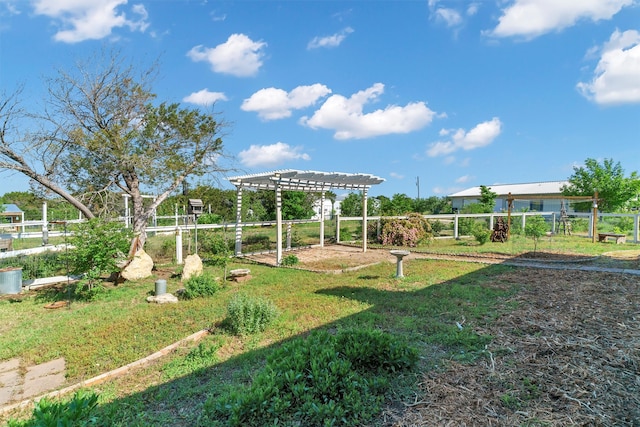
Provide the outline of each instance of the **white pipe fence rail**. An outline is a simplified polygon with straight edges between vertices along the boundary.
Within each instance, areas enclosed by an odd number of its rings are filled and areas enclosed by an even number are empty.
[[[43,239],[51,237],[64,236],[65,232],[59,221],[45,222],[41,220],[30,220],[24,222],[5,224],[0,224],[0,238],[11,238],[15,239],[32,238],[39,238]],[[171,216],[155,216],[150,220],[150,224],[145,230],[150,234],[174,234],[178,228],[184,232],[196,231],[196,226],[191,215],[173,215]],[[508,213],[483,213],[481,214],[451,214],[423,215],[426,219],[435,220],[447,223],[453,223],[453,235],[447,237],[456,239],[463,237],[460,233],[460,219],[466,218],[489,219],[488,228],[492,229],[496,218],[501,217],[506,218]],[[597,213],[599,222],[614,218],[630,218],[633,223],[632,239],[634,243],[640,243],[640,213],[632,214]],[[527,217],[541,215],[549,220],[552,227],[551,231],[555,233],[560,216],[559,212],[511,212],[512,219],[520,217],[520,225],[525,229]],[[196,224],[199,230],[215,229],[231,230],[235,232],[236,222],[226,222],[221,224]],[[362,221],[363,217],[342,217],[336,214],[336,241],[341,242],[340,229],[341,223],[352,221]],[[250,221],[239,224],[243,228],[275,226],[277,221]],[[572,213],[571,218],[583,218],[589,221],[588,236],[592,237],[593,213]],[[319,223],[320,219],[311,219],[309,220],[296,220],[284,221],[289,228],[292,224]],[[381,218],[406,218],[406,216],[387,217],[371,216],[366,218],[370,223],[379,222]],[[131,219],[127,217],[120,217],[113,220],[123,222],[126,226],[131,223]],[[66,220],[67,225],[81,223],[85,219]],[[164,221],[170,221],[172,225],[156,225]],[[69,235],[73,231],[68,231]]]

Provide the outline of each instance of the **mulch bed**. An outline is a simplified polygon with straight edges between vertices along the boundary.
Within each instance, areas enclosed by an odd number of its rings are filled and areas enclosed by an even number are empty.
[[[446,370],[426,372],[420,384],[420,393],[415,402],[407,402],[407,409],[394,420],[392,426],[640,426],[640,280],[638,276],[595,272],[569,271],[522,268],[496,276],[495,283],[500,286],[514,284],[523,287],[507,304],[517,304],[515,309],[506,308],[505,313],[486,329],[477,331],[494,337],[483,358],[472,364],[449,363]]]

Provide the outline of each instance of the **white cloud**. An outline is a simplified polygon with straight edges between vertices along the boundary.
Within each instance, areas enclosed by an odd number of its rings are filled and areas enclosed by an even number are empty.
[[[466,13],[468,16],[472,16],[476,15],[479,9],[479,4],[477,3],[471,3],[467,8]]]
[[[475,177],[469,175],[465,175],[460,177],[455,180],[456,183],[466,183],[475,178]]]
[[[348,34],[355,32],[351,27],[347,27],[339,32],[335,34],[329,36],[321,37],[315,37],[307,44],[307,49],[313,49],[323,47],[329,48],[338,46],[344,41]]]
[[[442,155],[447,155],[459,150],[471,150],[489,145],[501,132],[502,122],[497,118],[493,118],[492,120],[480,123],[468,132],[463,129],[451,130],[440,130],[440,136],[447,136],[451,134],[451,139],[447,141],[439,141],[430,145],[427,151],[427,156],[434,157]]]
[[[311,158],[308,154],[301,152],[302,147],[292,147],[282,142],[278,142],[270,145],[251,145],[249,149],[240,152],[239,157],[242,164],[248,167],[253,167],[262,166],[271,167],[279,165],[292,160],[310,160]]]
[[[589,82],[578,83],[577,88],[584,96],[599,104],[640,103],[640,32],[633,30],[623,32],[615,31],[611,36],[609,41],[602,47],[600,59],[594,73],[593,79]]]
[[[149,25],[147,21],[148,15],[144,6],[140,4],[134,4],[131,8],[131,15],[137,15],[134,19],[128,18],[126,13],[117,9],[127,4],[127,0],[66,0],[62,1],[38,0],[33,3],[35,14],[44,15],[59,21],[61,28],[54,36],[54,40],[69,43],[75,43],[87,40],[96,40],[109,36],[114,28],[127,27],[132,31],[145,31]]]
[[[437,19],[445,22],[448,27],[452,27],[457,26],[462,23],[462,18],[461,14],[457,11],[453,9],[449,8],[437,8],[434,13]]]
[[[458,187],[451,187],[447,188],[439,187],[437,186],[432,189],[433,194],[443,195],[447,195],[455,193],[462,190],[462,188]]]
[[[182,99],[184,100],[182,101],[194,104],[204,106],[209,106],[220,100],[221,101],[226,101],[227,99],[224,93],[220,92],[212,92],[207,89],[203,89],[193,93]]]
[[[533,38],[549,32],[558,31],[574,25],[581,20],[590,20],[594,22],[610,19],[624,7],[632,5],[635,0],[576,0],[572,1],[564,0],[515,0],[511,5],[503,9],[503,14],[499,19],[499,24],[492,30],[486,33],[498,37],[522,36],[526,38]]]
[[[334,139],[359,139],[389,134],[408,133],[422,128],[431,122],[435,114],[424,102],[416,102],[410,103],[403,107],[394,105],[368,113],[363,112],[364,105],[377,99],[384,91],[384,84],[376,83],[372,87],[354,94],[349,98],[339,95],[331,95],[311,118],[303,117],[299,122],[314,129],[321,128],[335,130]]]
[[[204,61],[208,62],[214,72],[229,74],[240,77],[254,76],[263,64],[262,59],[264,55],[263,49],[267,44],[261,41],[256,42],[252,40],[247,36],[243,34],[232,34],[227,41],[213,48],[207,48],[200,45],[193,47],[186,55],[195,62]]]
[[[261,119],[266,120],[272,120],[290,117],[293,109],[301,109],[315,104],[317,100],[331,93],[331,90],[324,85],[316,83],[316,84],[305,86],[299,86],[288,93],[284,90],[271,87],[259,90],[242,102],[241,109],[244,111],[256,111]]]
[[[397,172],[392,172],[389,174],[392,178],[399,179],[404,179],[404,175],[396,173]]]

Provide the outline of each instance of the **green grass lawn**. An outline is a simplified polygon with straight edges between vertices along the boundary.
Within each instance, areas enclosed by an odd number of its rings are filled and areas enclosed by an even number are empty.
[[[47,310],[43,307],[53,299],[65,299],[65,292],[43,292],[18,299],[0,300],[0,361],[20,357],[24,367],[64,356],[66,361],[68,383],[72,384],[137,360],[201,329],[210,328],[212,332],[203,342],[204,347],[216,349],[209,360],[190,366],[187,348],[170,355],[159,363],[97,388],[100,393],[100,419],[110,425],[197,425],[202,415],[202,406],[206,400],[237,384],[249,383],[253,372],[261,366],[267,354],[286,341],[295,339],[315,329],[337,330],[356,326],[376,328],[407,337],[420,350],[422,365],[436,365],[440,357],[446,354],[469,359],[482,356],[482,344],[489,338],[473,332],[473,325],[481,325],[495,315],[494,304],[513,290],[485,286],[490,277],[508,267],[488,267],[472,264],[425,260],[411,262],[404,280],[394,279],[394,265],[381,264],[356,272],[339,275],[325,275],[297,270],[233,263],[230,268],[251,268],[252,279],[241,284],[229,283],[213,297],[183,301],[175,305],[148,304],[145,299],[154,289],[154,278],[113,287],[101,298],[92,302],[72,301],[69,309]],[[244,337],[234,336],[223,327],[228,302],[237,292],[266,298],[275,303],[282,313],[275,323],[263,333]],[[398,381],[394,393],[409,393],[415,382],[415,376]],[[169,278],[167,291],[175,292],[180,285],[178,278]],[[454,323],[463,319],[469,327],[461,334]],[[222,274],[217,268],[207,268],[213,274]]]
[[[0,298],[0,361],[20,357],[24,367],[64,356],[67,368],[67,383],[72,384],[135,361],[199,330],[210,329],[211,333],[202,342],[200,353],[208,356],[194,359],[191,355],[196,344],[176,351],[157,363],[95,388],[100,395],[100,404],[97,411],[98,425],[212,425],[203,414],[205,402],[241,385],[250,383],[255,372],[263,366],[266,356],[287,341],[298,339],[313,330],[337,331],[357,326],[383,330],[405,338],[419,350],[420,362],[419,371],[434,369],[452,359],[467,362],[486,356],[484,346],[492,338],[482,334],[482,327],[508,308],[503,303],[505,297],[517,291],[517,287],[500,283],[500,274],[512,267],[433,260],[405,260],[405,279],[395,279],[395,265],[386,263],[339,275],[327,275],[292,269],[269,267],[233,261],[228,268],[251,268],[252,280],[238,284],[229,282],[212,297],[181,301],[177,304],[159,305],[146,303],[146,297],[152,294],[156,277],[112,287],[102,296],[93,302],[73,301],[68,309],[48,310],[43,307],[53,301],[68,298],[65,289],[34,292],[15,298]],[[224,326],[228,301],[238,293],[265,298],[275,303],[281,313],[274,324],[262,333],[242,337],[234,336]],[[492,252],[516,254],[533,250],[533,241],[515,235],[510,242],[479,245],[472,240],[435,240],[419,250],[438,252]],[[605,251],[637,248],[631,244],[594,243],[583,237],[555,236],[541,239],[537,250],[559,251],[594,256]],[[419,372],[397,376],[387,402],[409,401],[419,379]],[[175,274],[167,280],[167,291],[173,293],[182,286]],[[205,267],[213,276],[223,276],[219,267]],[[151,238],[149,248],[163,248],[163,244]],[[162,265],[163,270],[178,271],[178,266]]]

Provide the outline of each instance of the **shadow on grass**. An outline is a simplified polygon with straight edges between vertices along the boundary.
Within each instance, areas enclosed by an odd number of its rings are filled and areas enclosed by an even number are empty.
[[[497,275],[512,268],[498,265],[484,266],[465,266],[448,262],[417,259],[406,262],[404,280],[393,277],[395,266],[386,264],[368,267],[365,274],[361,271],[350,275],[349,285],[345,286],[339,277],[308,273],[305,279],[312,283],[322,283],[311,294],[337,300],[356,300],[370,306],[360,312],[323,325],[320,329],[334,331],[355,327],[371,327],[406,337],[419,350],[422,361],[421,370],[432,369],[443,357],[466,361],[482,356],[482,349],[491,338],[475,331],[495,316],[496,307],[501,298],[514,291],[511,285],[501,285]],[[213,424],[204,414],[205,402],[250,383],[256,372],[264,366],[267,356],[276,348],[289,341],[304,338],[310,331],[277,342],[267,347],[251,350],[222,362],[192,370],[185,366],[185,374],[166,381],[163,371],[171,362],[146,368],[135,376],[145,384],[157,383],[145,389],[100,405],[97,413],[98,425],[121,426],[204,426]],[[394,398],[385,403],[398,415],[404,407],[397,401],[413,399],[416,375],[398,379],[394,386]],[[127,376],[95,388],[107,399],[118,389],[138,389]],[[223,338],[229,338],[221,327],[204,340],[204,345],[213,346]],[[246,337],[245,346],[257,345],[257,341],[252,344],[253,337]],[[465,270],[464,274],[455,277],[456,269]],[[378,418],[374,425],[389,425]],[[176,359],[179,364],[184,355],[178,355]]]

